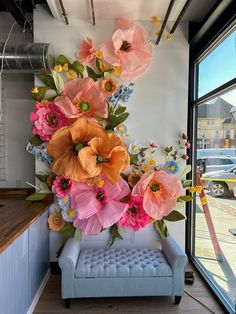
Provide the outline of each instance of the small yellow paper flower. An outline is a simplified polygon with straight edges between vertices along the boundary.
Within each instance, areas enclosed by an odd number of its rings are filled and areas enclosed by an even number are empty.
[[[196,191],[196,187],[193,186],[188,189],[190,193],[195,193]]]
[[[167,41],[171,41],[173,37],[173,34],[168,33],[165,38]]]
[[[48,104],[48,100],[47,99],[43,99],[42,101],[41,99],[41,104],[45,106],[46,105]]]
[[[101,51],[96,51],[96,56],[98,59],[102,59],[103,57],[103,52]]]
[[[65,63],[62,68],[62,71],[67,72],[68,70],[68,63]]]
[[[100,69],[103,71],[105,71],[107,68],[106,64],[102,63],[100,63]]]
[[[73,79],[77,77],[77,75],[75,71],[71,70],[66,73],[66,74],[69,79]]]
[[[64,69],[63,68],[60,64],[58,66],[57,64],[54,68],[55,73],[56,72],[60,72]]]
[[[33,93],[31,94],[37,94],[39,92],[37,87],[33,87],[31,92]]]
[[[113,71],[114,69],[114,73],[116,76],[120,75],[120,70],[121,72],[120,66],[114,66]]]
[[[206,197],[202,197],[201,199],[201,203],[202,205],[206,205],[207,203],[207,198]]]
[[[155,160],[154,159],[150,159],[149,163],[151,166],[155,165]]]
[[[196,193],[199,194],[201,193],[203,188],[201,187],[203,186],[198,185],[200,186],[196,186]]]
[[[150,171],[150,165],[146,164],[144,164],[143,166],[143,170],[146,174],[146,172]]]
[[[104,180],[100,179],[102,178],[96,177],[95,180],[95,185],[100,188],[102,188],[104,185]]]
[[[154,25],[160,24],[160,19],[156,16],[152,16],[151,19],[151,23]]]

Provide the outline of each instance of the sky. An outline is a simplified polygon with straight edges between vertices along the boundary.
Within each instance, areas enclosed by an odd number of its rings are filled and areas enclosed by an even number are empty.
[[[205,57],[205,59],[200,62],[199,67],[199,97],[200,97],[221,85],[236,77],[236,31],[233,31],[223,42]],[[236,106],[236,89],[221,96],[223,98],[231,104]]]

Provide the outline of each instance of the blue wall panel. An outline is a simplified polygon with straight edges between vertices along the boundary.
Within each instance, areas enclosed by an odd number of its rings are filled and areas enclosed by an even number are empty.
[[[30,294],[30,303],[31,303],[41,284],[49,268],[49,232],[47,224],[48,212],[46,212],[41,216],[30,226],[29,231],[29,258]]]
[[[29,280],[28,273],[29,275],[28,260],[28,228],[24,233],[11,244],[0,256],[0,314],[25,314],[29,307]]]

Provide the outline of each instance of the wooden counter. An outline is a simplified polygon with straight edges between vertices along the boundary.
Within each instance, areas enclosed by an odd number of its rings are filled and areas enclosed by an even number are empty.
[[[44,213],[53,202],[53,195],[49,194],[44,200],[36,202],[31,202],[25,200],[26,195],[20,195],[2,196],[0,193],[0,254],[17,238],[40,216]]]

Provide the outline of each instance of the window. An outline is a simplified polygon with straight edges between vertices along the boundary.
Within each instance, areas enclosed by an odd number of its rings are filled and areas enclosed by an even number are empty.
[[[236,35],[236,27],[229,18],[230,10],[223,14],[224,22],[218,16],[215,23],[220,19],[223,29],[220,34],[219,29],[212,36],[213,27],[209,26],[209,34],[201,35],[203,39],[197,39],[196,34],[190,46],[190,78],[190,101],[189,132],[192,138],[192,177],[194,184],[203,186],[203,191],[201,195],[196,195],[188,210],[186,246],[190,259],[219,298],[229,313],[235,313],[236,279],[236,198],[234,194],[236,183],[235,171],[236,163],[236,57],[235,49]],[[203,170],[202,163],[205,159],[205,165]]]

